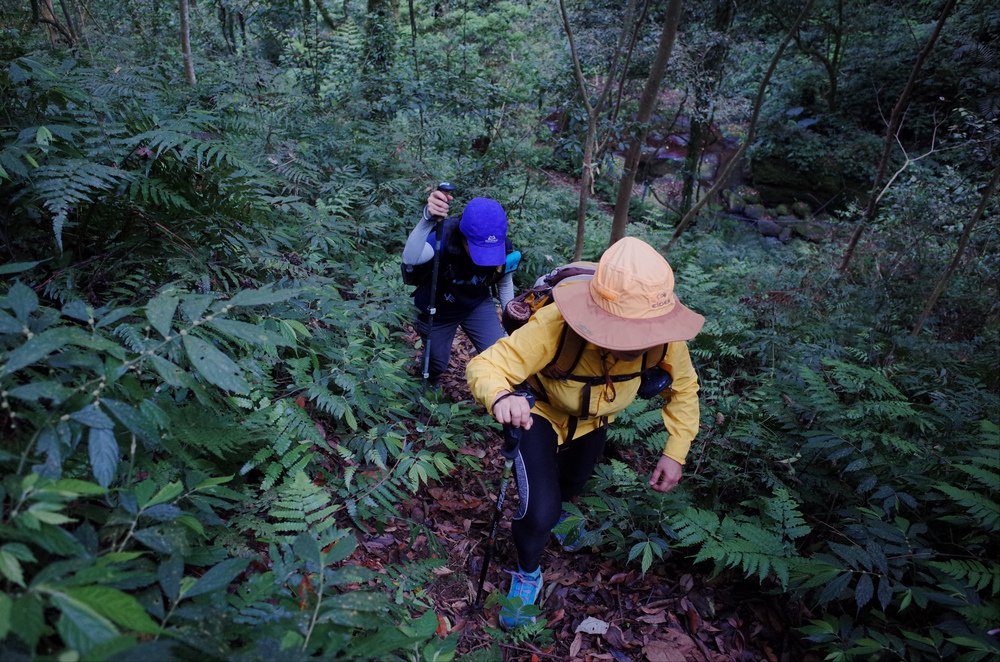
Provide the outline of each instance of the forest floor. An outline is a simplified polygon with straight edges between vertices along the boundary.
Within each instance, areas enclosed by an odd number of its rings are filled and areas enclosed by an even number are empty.
[[[697,566],[679,554],[657,563],[644,576],[639,569],[601,555],[599,548],[566,553],[553,540],[543,558],[544,585],[542,607],[553,639],[542,643],[501,644],[507,660],[645,660],[665,662],[751,660],[782,662],[811,659],[801,647],[792,623],[805,623],[809,616],[801,605],[792,605],[757,584],[730,573],[711,579],[708,566]],[[499,435],[489,448],[466,448],[459,451],[482,459],[483,471],[476,473],[462,467],[436,485],[423,488],[402,509],[404,521],[361,543],[362,562],[375,569],[383,563],[420,560],[441,549],[421,535],[412,541],[408,523],[417,522],[431,531],[448,556],[446,565],[436,569],[429,595],[440,623],[439,634],[461,631],[457,659],[489,648],[498,642],[488,629],[496,629],[498,608],[472,609],[478,573],[495,507],[496,492],[502,470]],[[516,507],[516,490],[509,485],[507,503],[485,589],[506,592],[509,583],[503,569],[516,566],[516,556],[509,534],[511,517]],[[449,400],[473,403],[464,379],[464,367],[473,351],[469,340],[459,330],[448,372],[442,378],[442,389]],[[576,631],[587,618],[600,629],[608,628],[602,635]],[[652,458],[622,457],[633,466],[650,466]]]

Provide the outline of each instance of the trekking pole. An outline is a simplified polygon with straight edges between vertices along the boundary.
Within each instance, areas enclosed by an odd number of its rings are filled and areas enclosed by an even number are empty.
[[[429,368],[431,343],[433,323],[436,312],[436,297],[442,245],[443,224],[444,216],[435,216],[435,250],[433,261],[430,295],[430,304],[428,310],[428,324],[424,350],[422,375],[425,382],[429,379]],[[457,188],[448,182],[443,182],[438,185],[437,190],[449,194]]]
[[[496,505],[478,582],[476,597],[473,605],[475,609],[482,609],[482,593],[488,567],[492,556],[496,534],[504,505],[506,488],[511,474],[514,460],[516,456],[523,429],[504,425],[504,445],[501,452],[505,460]],[[535,403],[535,396],[529,392],[516,392],[515,394],[526,398],[531,409]]]

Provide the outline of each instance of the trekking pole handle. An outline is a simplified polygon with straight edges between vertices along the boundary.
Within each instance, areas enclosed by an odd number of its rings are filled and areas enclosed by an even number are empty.
[[[448,182],[442,182],[437,186],[437,190],[443,192],[448,195],[452,195],[456,188],[454,185]],[[435,216],[434,221],[439,222],[443,220],[443,217]]]
[[[524,429],[519,427],[514,427],[508,424],[504,426],[504,445],[501,452],[506,459],[511,460],[515,457]],[[535,407],[536,399],[534,394],[528,391],[517,391],[510,394],[514,396],[524,397],[528,402],[530,408]]]

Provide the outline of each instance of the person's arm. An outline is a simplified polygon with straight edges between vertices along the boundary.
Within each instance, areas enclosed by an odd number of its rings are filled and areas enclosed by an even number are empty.
[[[657,491],[666,492],[673,488],[680,480],[684,462],[699,428],[700,414],[698,395],[699,385],[686,343],[682,342],[674,342],[669,344],[668,353],[661,365],[672,375],[671,395],[662,409],[662,416],[667,434],[666,445],[650,479],[650,485]]]
[[[514,298],[513,273],[507,273],[502,277],[497,286],[497,292],[501,307],[504,308],[509,301]]]
[[[554,356],[564,320],[554,305],[544,307],[529,319],[528,323],[509,337],[502,338],[468,362],[466,376],[473,397],[499,422],[520,427],[530,426],[530,416],[525,399],[517,396],[501,398],[549,363]]]
[[[402,260],[404,264],[413,265],[423,264],[430,261],[434,255],[434,248],[427,240],[436,225],[435,216],[447,217],[449,207],[448,203],[453,197],[442,191],[434,190],[429,196],[421,218],[409,235],[403,250]]]

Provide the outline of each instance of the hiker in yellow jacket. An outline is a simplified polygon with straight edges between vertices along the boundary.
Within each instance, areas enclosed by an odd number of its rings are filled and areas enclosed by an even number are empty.
[[[699,333],[705,319],[682,305],[674,293],[674,273],[665,259],[640,239],[625,237],[606,250],[591,279],[567,279],[553,288],[554,304],[540,308],[523,327],[468,362],[466,376],[474,398],[500,423],[524,429],[514,465],[519,493],[519,508],[511,527],[519,563],[508,596],[512,605],[501,609],[500,624],[507,629],[532,620],[518,607],[535,603],[542,586],[540,559],[551,531],[560,520],[562,503],[576,497],[590,478],[604,448],[608,424],[637,397],[641,381],[638,376],[651,354],[662,358],[658,365],[670,375],[673,383],[662,392],[666,402],[661,413],[667,433],[664,450],[648,480],[652,489],[666,493],[680,481],[683,464],[699,425],[698,381],[685,343]],[[563,331],[578,334],[582,349],[568,374],[550,369],[564,345]],[[527,381],[538,401],[533,411],[518,390]]]

